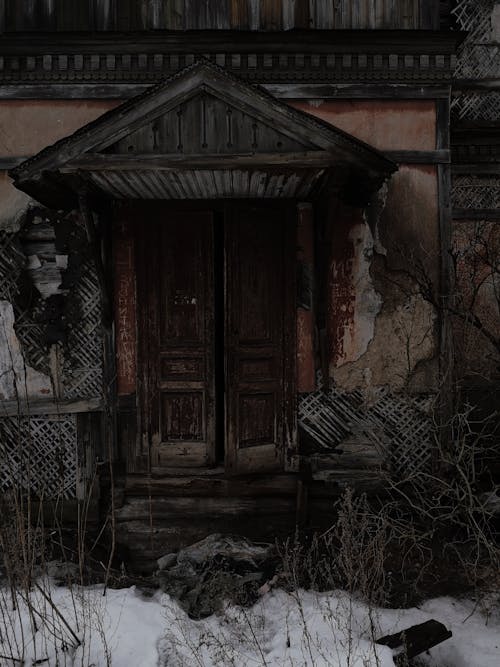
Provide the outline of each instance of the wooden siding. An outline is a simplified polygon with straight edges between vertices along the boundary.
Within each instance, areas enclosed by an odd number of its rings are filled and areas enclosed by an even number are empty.
[[[65,0],[33,0],[22,2],[18,0],[0,0],[0,30],[14,31],[137,30],[166,29],[171,30],[212,29],[262,30],[269,31],[299,28],[322,29],[373,29],[392,28],[415,29],[438,29],[447,25],[449,14],[449,2],[436,2],[432,0],[84,0],[69,3]]]

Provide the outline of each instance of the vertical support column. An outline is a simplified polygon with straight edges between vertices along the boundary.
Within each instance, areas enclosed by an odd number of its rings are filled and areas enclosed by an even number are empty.
[[[316,388],[315,367],[314,332],[315,321],[314,314],[314,291],[313,287],[314,275],[314,232],[313,209],[312,205],[308,203],[302,203],[298,205],[297,216],[298,221],[297,230],[298,303],[297,314],[297,393],[313,392]]]
[[[449,312],[454,289],[454,270],[450,252],[452,245],[451,181],[451,164],[439,164],[437,168],[438,178],[440,258],[440,313],[440,362],[439,366],[440,418],[441,428],[440,439],[442,447],[448,447],[450,443],[450,420],[453,414],[454,386],[454,362],[453,335]],[[450,149],[450,98],[436,101],[436,150]],[[434,463],[440,465],[438,461],[434,452]]]
[[[132,226],[129,220],[119,220],[115,226],[113,272],[114,270],[115,297],[114,302],[117,378],[117,391],[119,396],[134,394],[136,390],[136,298],[135,275],[135,252]]]

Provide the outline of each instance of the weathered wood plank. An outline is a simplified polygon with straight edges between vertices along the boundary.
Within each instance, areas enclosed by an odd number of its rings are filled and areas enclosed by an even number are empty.
[[[407,664],[409,660],[415,657],[452,637],[452,633],[442,624],[432,619],[421,624],[416,625],[394,634],[385,636],[375,641],[377,644],[384,645],[397,650],[395,657],[395,664],[400,667]]]
[[[153,476],[127,475],[124,481],[125,492],[128,497],[146,495],[158,496],[162,497],[173,496],[204,497],[202,496],[224,497],[229,496],[240,497],[264,496],[268,497],[281,496],[294,496],[297,488],[297,476],[289,474],[255,476],[232,478],[227,478],[223,468],[208,470],[202,477],[198,471],[188,470],[175,470],[168,472],[168,476],[157,477]]]
[[[295,6],[296,0],[282,0],[282,24],[283,30],[292,30],[295,26]]]
[[[87,412],[101,411],[103,406],[101,397],[97,397],[92,399],[85,399],[74,401],[61,401],[55,402],[51,400],[26,402],[8,401],[0,401],[0,416],[32,415],[61,414],[67,414]]]
[[[183,30],[185,26],[184,7],[184,0],[169,0],[169,2],[162,2],[163,20],[162,28],[163,27],[169,30]]]
[[[232,29],[243,30],[249,29],[250,25],[250,8],[248,2],[243,2],[240,0],[230,0],[230,25]]]
[[[207,4],[207,14],[206,18],[207,22],[206,28],[219,30],[228,29],[231,27],[230,20],[231,11],[230,6],[230,0],[210,0]]]
[[[455,162],[452,166],[452,174],[464,174],[487,175],[500,175],[500,164],[496,163],[465,163],[457,164]]]
[[[197,520],[218,519],[225,516],[236,516],[241,520],[241,516],[262,516],[279,513],[286,514],[290,509],[294,509],[294,498],[273,496],[271,503],[266,497],[206,497],[171,496],[167,497],[140,498],[142,497],[129,498],[124,505],[116,511],[116,523],[129,522],[145,522],[145,528],[149,527],[149,520],[160,521],[195,519]]]
[[[38,9],[37,26],[39,30],[48,30],[46,31],[54,30],[56,27],[55,0],[42,0],[38,5]]]
[[[91,29],[90,12],[90,2],[80,2],[70,3],[65,0],[55,0],[55,7],[54,11],[56,19],[57,31],[75,31],[73,30],[83,31]]]
[[[310,11],[309,2],[306,0],[301,1],[299,0],[295,0],[294,4],[295,16],[295,28],[303,28],[307,29],[310,28]]]
[[[412,29],[439,29],[442,20],[446,21],[445,13],[449,13],[448,3],[431,0],[141,0],[83,0],[71,3],[66,0],[0,0],[0,5],[6,28],[11,31],[30,30],[41,31],[55,29],[60,31],[89,30],[126,30],[163,29],[181,30],[198,28],[203,29],[215,29],[288,30],[295,27],[325,29],[333,27],[365,29],[377,27]]]
[[[130,221],[119,218],[114,226],[115,231],[113,249],[114,279],[115,337],[116,341],[117,391],[119,395],[133,394],[136,389],[136,375],[137,371],[136,350],[136,300],[134,235]]]
[[[281,166],[293,168],[327,167],[332,164],[334,158],[325,151],[310,151],[294,153],[269,153],[221,155],[222,154],[204,155],[163,154],[133,155],[89,154],[73,160],[60,169],[62,173],[71,173],[78,169],[91,170],[124,170],[151,169],[163,171],[177,171],[181,166],[186,169],[215,167],[220,168],[240,168],[260,166]]]
[[[260,5],[260,29],[270,31],[282,30],[282,0],[261,0]]]
[[[282,31],[277,35],[267,32],[257,35],[241,35],[236,46],[233,38],[224,31],[201,31],[189,35],[182,32],[174,32],[160,35],[152,31],[141,36],[141,52],[146,54],[163,53],[183,54],[228,52],[233,53],[280,53],[284,50],[300,53],[328,53],[423,54],[452,54],[464,38],[464,32],[430,33],[386,29],[381,32],[344,30],[339,32],[328,30],[322,31],[300,30],[290,32]],[[126,33],[112,34],[104,32],[98,35],[86,36],[32,34],[21,36],[29,41],[29,50],[26,42],[17,35],[6,34],[2,39],[2,53],[16,55],[75,54],[137,54],[137,37]]]
[[[495,222],[500,220],[500,209],[471,209],[453,208],[452,215],[453,220],[458,220],[475,221],[482,220]]]
[[[400,84],[343,84],[263,83],[262,86],[275,97],[283,99],[444,99],[450,94],[447,86],[420,86]],[[0,100],[31,99],[128,99],[143,92],[151,86],[147,84],[118,84],[112,83],[106,84],[98,83],[96,84],[60,84],[6,85],[0,86]]]
[[[247,0],[248,4],[249,18],[249,30],[258,30],[260,27],[260,0]]]
[[[331,0],[309,0],[309,9],[311,20],[311,27],[318,29],[331,29],[335,27],[335,3]]]
[[[420,11],[419,23],[421,29],[436,30],[440,28],[440,8],[441,3],[434,0],[420,0],[419,13]]]
[[[79,500],[84,500],[97,491],[95,482],[96,466],[96,461],[105,459],[102,425],[102,413],[82,412],[77,415],[77,444],[78,464],[77,487],[76,493]]]
[[[299,204],[298,209],[297,240],[297,264],[302,275],[302,289],[297,290],[302,294],[306,291],[297,307],[297,392],[301,393],[314,391],[316,387],[315,366],[314,335],[315,318],[314,311],[314,296],[312,283],[314,274],[314,227],[313,210],[311,204]]]
[[[385,155],[390,159],[399,164],[450,164],[451,160],[451,155],[449,149],[439,149],[441,150],[429,151],[384,151]]]
[[[92,28],[99,31],[112,30],[115,28],[116,22],[116,7],[115,0],[92,0],[90,7],[91,11],[90,20]]]

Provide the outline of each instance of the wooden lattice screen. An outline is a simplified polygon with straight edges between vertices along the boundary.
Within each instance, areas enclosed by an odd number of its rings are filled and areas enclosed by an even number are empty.
[[[454,76],[456,80],[475,81],[498,77],[500,73],[500,49],[498,45],[497,37],[493,34],[492,15],[496,0],[458,0],[453,10],[458,28],[469,33],[459,52]],[[455,119],[468,120],[496,121],[500,116],[500,92],[494,91],[484,91],[462,90],[452,99],[452,114]]]
[[[77,468],[77,440],[76,417],[72,415],[46,415],[40,416],[4,417],[0,419],[0,490],[4,492],[13,488],[29,492],[43,498],[71,498],[76,496]]]
[[[25,415],[26,406],[19,410],[20,415],[2,414],[0,404],[0,491],[15,485],[39,496],[52,497],[75,497],[76,491],[78,462],[77,421],[76,414]],[[99,398],[102,394],[103,360],[103,341],[101,327],[101,301],[95,266],[91,259],[86,259],[81,275],[73,289],[66,292],[77,315],[68,327],[66,343],[62,346],[62,372],[56,380],[61,389],[60,399],[66,401]],[[29,271],[22,275],[27,266],[27,259],[23,252],[22,234],[18,231],[0,231],[0,299],[12,304],[15,316],[15,329],[26,364],[45,374],[49,373],[49,348],[44,341],[44,310],[46,303],[43,298],[35,299],[31,307],[24,307],[20,292],[21,286],[29,276]],[[56,249],[53,240],[49,242],[44,237],[42,262],[49,273],[56,264]]]
[[[453,179],[452,196],[453,207],[460,209],[495,209],[500,208],[500,176],[480,176],[468,175],[455,175]]]
[[[102,395],[103,360],[103,341],[101,323],[101,303],[98,282],[93,262],[89,260],[85,265],[74,295],[79,305],[80,313],[80,322],[79,326],[72,327],[68,338],[67,353],[64,358],[63,371],[64,398],[69,399],[94,398]]]
[[[382,456],[386,463],[394,473],[407,475],[417,472],[427,471],[431,465],[434,429],[431,415],[434,397],[429,395],[413,396],[393,393],[384,388],[376,389],[367,396],[361,391],[346,392],[337,388],[331,388],[300,396],[299,404],[299,425],[317,445],[319,452],[327,453],[337,447],[341,448],[342,442],[353,437],[365,443],[370,443]],[[320,377],[318,387],[322,382]]]

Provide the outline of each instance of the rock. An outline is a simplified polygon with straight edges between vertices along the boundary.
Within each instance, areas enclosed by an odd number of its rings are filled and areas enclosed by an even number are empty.
[[[265,582],[273,576],[275,567],[275,557],[274,548],[270,545],[254,544],[244,538],[228,535],[212,534],[203,540],[181,550],[176,554],[167,554],[157,561],[159,569],[156,576],[163,591],[176,598],[191,617],[200,618],[210,615],[219,610],[227,599],[239,604],[251,603],[257,599],[259,590]]]

